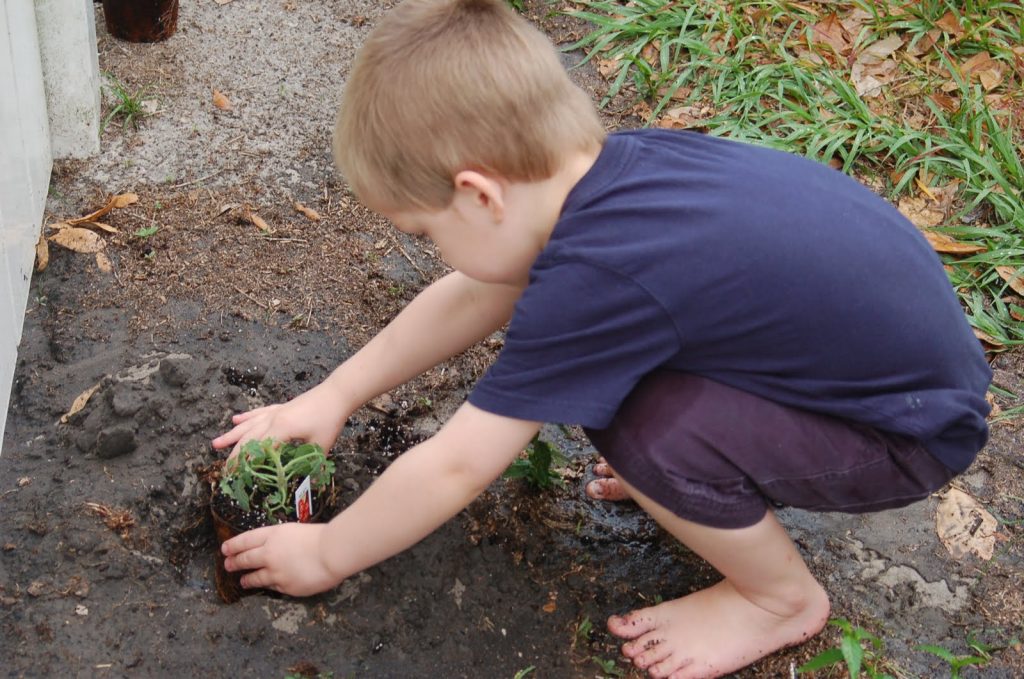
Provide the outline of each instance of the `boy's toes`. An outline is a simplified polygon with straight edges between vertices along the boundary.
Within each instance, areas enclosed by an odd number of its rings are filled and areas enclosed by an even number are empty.
[[[632,658],[634,665],[642,670],[653,666],[666,660],[672,653],[670,648],[663,638],[646,635],[650,637],[642,646],[643,650]]]
[[[613,615],[609,617],[607,624],[608,630],[613,634],[623,639],[634,640],[655,628],[655,621],[649,616],[638,610],[622,616]],[[628,657],[633,657],[644,649],[632,641],[622,647]]]
[[[603,478],[591,481],[586,486],[586,492],[589,497],[593,499],[609,501],[620,501],[629,499],[629,496],[621,484],[615,478]]]

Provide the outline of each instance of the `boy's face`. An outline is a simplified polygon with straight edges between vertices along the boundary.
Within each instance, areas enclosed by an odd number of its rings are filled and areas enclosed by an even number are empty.
[[[506,233],[491,224],[468,220],[456,210],[450,207],[439,211],[415,210],[384,213],[399,230],[407,234],[427,237],[434,243],[445,263],[473,279],[488,283],[517,283],[525,279],[529,266],[522,272],[519,264],[510,257],[510,244],[515,249],[515,245],[507,242]]]
[[[412,235],[426,236],[436,245],[443,260],[451,267],[474,279],[488,283],[525,285],[533,262],[546,241],[546,234],[541,238],[534,227],[537,222],[532,210],[514,209],[523,203],[517,189],[504,186],[499,182],[476,176],[457,186],[451,205],[439,210],[414,209],[382,212],[400,231]]]

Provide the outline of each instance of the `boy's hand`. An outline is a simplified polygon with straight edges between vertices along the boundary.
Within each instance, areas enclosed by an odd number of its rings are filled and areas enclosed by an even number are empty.
[[[293,596],[307,596],[327,590],[340,583],[344,578],[332,573],[327,564],[322,546],[326,531],[326,524],[287,523],[248,531],[222,544],[222,551],[226,558],[225,567],[227,571],[252,570],[241,578],[243,588],[267,588]]]
[[[217,449],[233,446],[230,459],[236,455],[242,443],[249,440],[260,440],[270,437],[283,441],[300,440],[319,444],[326,450],[330,450],[338,436],[350,412],[337,392],[329,383],[325,382],[285,403],[267,406],[232,416],[234,428],[212,441],[213,447]]]

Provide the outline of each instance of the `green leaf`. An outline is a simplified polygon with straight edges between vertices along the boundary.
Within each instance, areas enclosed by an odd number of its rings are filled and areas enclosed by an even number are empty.
[[[935,655],[949,663],[956,661],[956,656],[946,648],[936,645],[926,644],[917,646],[917,650],[924,651]]]
[[[840,647],[843,658],[845,660],[851,679],[857,679],[860,675],[863,658],[863,649],[858,640],[850,636],[844,635],[841,640]]]
[[[806,663],[800,666],[797,670],[800,674],[824,668],[842,662],[844,658],[842,651],[838,648],[832,648],[818,654]]]

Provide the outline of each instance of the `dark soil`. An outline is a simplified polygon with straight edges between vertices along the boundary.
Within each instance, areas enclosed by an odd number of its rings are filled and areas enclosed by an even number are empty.
[[[259,594],[227,606],[214,589],[215,546],[208,511],[210,471],[222,457],[208,442],[229,427],[230,414],[290,398],[318,383],[445,269],[429,244],[404,236],[354,202],[329,167],[328,136],[334,105],[299,95],[337,87],[356,44],[386,3],[338,0],[310,5],[283,0],[256,7],[237,0],[227,5],[183,3],[178,35],[167,43],[137,47],[112,41],[99,24],[102,67],[131,85],[156,84],[164,113],[143,121],[139,133],[108,127],[102,158],[57,165],[48,207],[53,221],[97,208],[108,193],[134,189],[140,202],[108,216],[120,234],[106,235],[113,272],[98,271],[92,256],[54,250],[49,268],[34,277],[0,463],[0,652],[7,677],[284,676],[290,672],[341,677],[508,677],[533,666],[531,677],[593,677],[629,672],[603,622],[608,615],[691,592],[717,580],[708,564],[671,541],[631,505],[596,505],[582,496],[594,454],[578,430],[548,426],[542,432],[570,458],[563,488],[537,493],[519,481],[498,480],[469,508],[409,551],[349,579],[334,590],[303,600]],[[994,558],[952,558],[935,537],[934,499],[904,510],[863,517],[782,512],[782,518],[835,602],[835,614],[873,630],[887,642],[880,665],[898,677],[947,677],[946,664],[914,647],[931,642],[965,654],[968,633],[1003,647],[976,676],[1024,676],[1020,644],[1024,614],[1024,463],[1017,419],[994,425],[992,442],[970,473],[956,482],[1002,520]],[[347,506],[407,447],[436,431],[502,347],[500,333],[354,414],[333,451],[340,508]],[[778,678],[838,640],[831,631],[803,646],[768,657],[739,676]],[[996,358],[997,380],[1008,394],[1024,394],[1022,360],[1014,354]],[[213,112],[207,100],[218,77],[239,108],[236,113]],[[281,78],[242,81],[250,52]],[[272,231],[261,231],[245,218],[245,204],[257,209]],[[96,388],[83,410],[62,420],[80,393]],[[546,27],[557,37],[579,29],[557,18]],[[292,209],[296,200],[320,213],[314,222]],[[155,223],[161,228],[147,239],[129,234]],[[601,89],[592,72],[578,70],[587,88]],[[998,397],[1002,408],[1020,405],[1020,397]],[[315,132],[295,136],[308,117]]]

